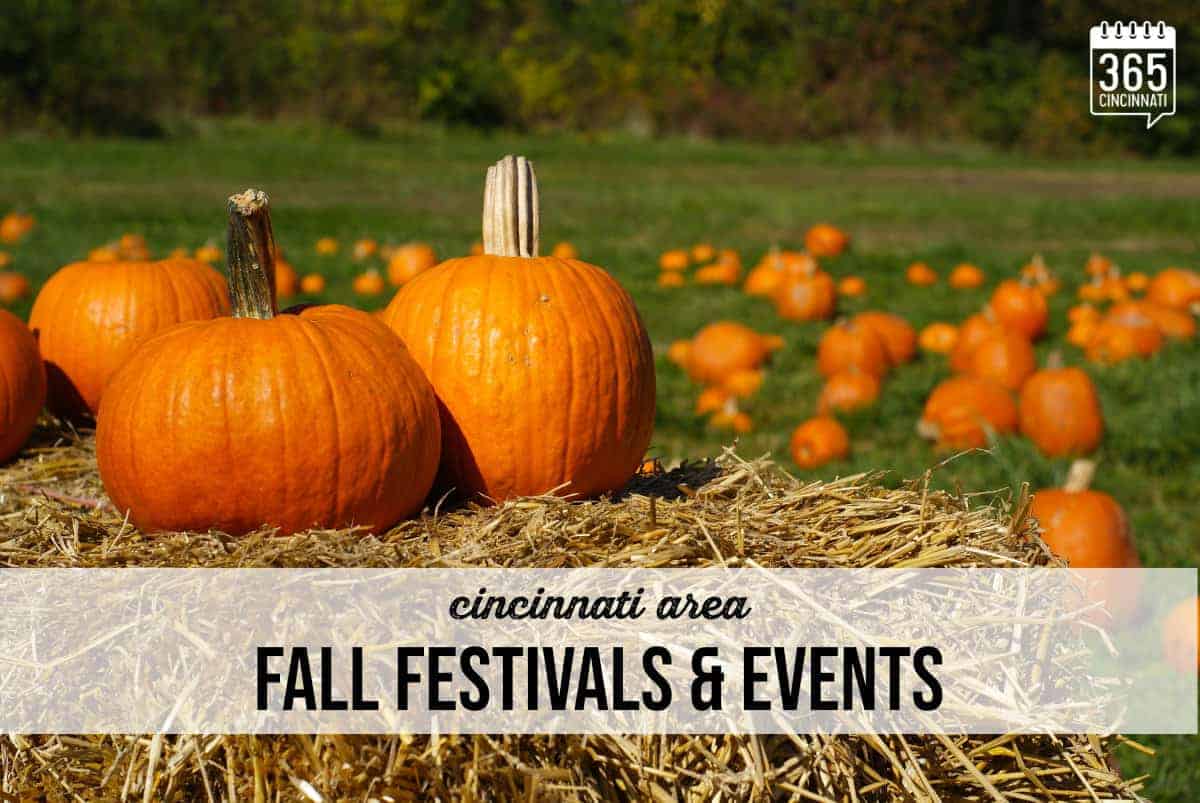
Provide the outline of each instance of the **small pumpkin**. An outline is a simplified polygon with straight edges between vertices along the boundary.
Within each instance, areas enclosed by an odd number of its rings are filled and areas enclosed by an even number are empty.
[[[11,304],[26,298],[31,294],[31,286],[29,280],[21,273],[3,270],[0,274],[0,303]]]
[[[107,382],[137,346],[154,335],[181,322],[212,318],[229,313],[226,285],[223,277],[209,266],[194,260],[166,260],[157,262],[80,262],[67,265],[52,275],[37,294],[30,317],[30,328],[35,332],[46,367],[49,386],[48,406],[57,416],[74,420],[96,415]]]
[[[1045,296],[1034,287],[1021,281],[1009,279],[1002,282],[996,288],[990,300],[989,307],[996,320],[1003,326],[1021,333],[1031,340],[1035,339],[1045,331],[1048,318],[1048,309]]]
[[[818,223],[810,228],[805,235],[805,249],[816,258],[833,257],[838,256],[845,251],[849,244],[849,236],[837,227],[827,223]]]
[[[316,241],[315,250],[318,255],[325,256],[331,256],[336,254],[339,249],[339,244],[337,240],[331,237],[321,237]]]
[[[1104,433],[1104,422],[1098,394],[1090,378],[1083,370],[1073,367],[1062,367],[1057,355],[1052,355],[1048,367],[1033,374],[1021,389],[1018,402],[1019,426],[1021,432],[1032,441],[1043,454],[1052,457],[1087,454],[1099,445]]]
[[[969,374],[975,377],[989,379],[1012,391],[1019,390],[1036,369],[1036,356],[1032,345],[1022,334],[1009,330],[1000,330],[984,340],[972,351]]]
[[[579,259],[579,254],[575,246],[571,243],[567,241],[562,241],[555,244],[550,255],[558,259]]]
[[[1089,277],[1104,277],[1109,275],[1115,271],[1115,265],[1112,260],[1098,253],[1093,252],[1086,261],[1084,266],[1085,272]]]
[[[1124,276],[1124,282],[1127,290],[1131,293],[1143,293],[1148,289],[1151,281],[1149,276],[1146,273],[1140,272],[1132,272]]]
[[[1084,321],[1099,321],[1102,316],[1100,312],[1096,307],[1089,303],[1083,303],[1071,307],[1068,311],[1067,318],[1070,323],[1075,324]]]
[[[828,274],[822,271],[818,271],[810,275],[785,275],[773,296],[777,313],[783,318],[791,320],[824,320],[832,317],[836,308],[836,292],[833,280]]]
[[[15,244],[25,237],[32,229],[35,224],[33,216],[13,211],[6,214],[0,221],[0,240],[7,244]]]
[[[318,295],[325,291],[326,284],[326,280],[321,274],[315,273],[309,273],[300,279],[300,290],[304,293],[310,295]]]
[[[933,322],[924,327],[919,334],[918,342],[921,350],[931,353],[948,354],[954,349],[959,337],[959,328],[947,322]]]
[[[1085,349],[1089,346],[1095,336],[1100,324],[1100,319],[1083,319],[1071,325],[1066,337],[1067,342],[1080,348]]]
[[[809,470],[814,469],[836,460],[844,459],[849,453],[850,442],[846,429],[835,419],[828,416],[818,416],[801,423],[793,432],[790,439],[790,452],[794,461],[800,468]]]
[[[953,289],[974,289],[982,286],[985,281],[985,276],[982,270],[974,264],[968,263],[961,263],[954,268],[949,275],[948,282]]]
[[[1089,360],[1103,364],[1112,364],[1133,358],[1143,358],[1151,356],[1161,348],[1163,341],[1161,330],[1146,316],[1126,316],[1119,320],[1106,319],[1099,323],[1087,343],[1086,352]]]
[[[299,289],[300,281],[298,273],[292,265],[283,258],[281,253],[275,255],[275,287],[277,298],[290,298],[296,295]]]
[[[927,264],[923,262],[915,262],[908,266],[905,273],[907,282],[912,285],[917,286],[930,286],[936,283],[938,278],[936,272]]]
[[[702,264],[710,262],[716,258],[717,252],[714,246],[709,243],[700,243],[692,247],[690,255],[693,262],[697,264]]]
[[[1147,301],[1129,301],[1114,305],[1107,311],[1106,319],[1115,321],[1140,323],[1142,319],[1149,319],[1165,337],[1181,340],[1191,339],[1196,333],[1196,323],[1191,314],[1185,311]]]
[[[193,259],[206,264],[214,264],[220,261],[223,255],[219,247],[213,241],[208,241],[203,245],[196,249],[193,255]]]
[[[385,320],[402,338],[433,383],[442,405],[444,426],[442,480],[468,497],[501,500],[515,496],[548,493],[589,497],[622,488],[642,461],[651,437],[655,413],[655,363],[645,327],[630,295],[605,270],[581,261],[538,256],[537,185],[530,162],[509,155],[489,170],[485,199],[484,231],[485,255],[448,260],[402,287],[386,310]],[[690,363],[695,364],[702,345],[694,340]]]
[[[1181,673],[1188,675],[1200,672],[1200,651],[1197,646],[1200,642],[1200,597],[1191,597],[1176,604],[1164,619],[1162,625],[1162,637],[1164,656],[1168,664]]]
[[[818,345],[817,358],[817,367],[820,374],[827,378],[844,371],[855,370],[881,378],[886,375],[891,365],[886,345],[874,328],[851,321],[843,321],[832,326],[824,333]]]
[[[916,356],[917,342],[917,334],[913,327],[901,316],[881,311],[864,311],[853,318],[854,323],[872,330],[877,334],[884,344],[890,362],[894,367],[910,362]]]
[[[1147,300],[1160,305],[1177,309],[1185,310],[1200,301],[1200,273],[1183,269],[1170,267],[1159,272],[1150,282],[1146,294]]]
[[[370,269],[355,276],[352,282],[352,288],[355,293],[365,296],[376,296],[384,292],[386,288],[385,280],[378,270],[374,269]]]
[[[437,258],[434,249],[426,243],[418,242],[410,242],[397,247],[392,254],[387,263],[387,279],[393,286],[401,286],[425,271],[435,267],[437,263]]]
[[[744,399],[750,398],[758,393],[765,379],[764,371],[758,369],[740,369],[727,376],[722,383],[722,388],[735,398]]]
[[[230,199],[229,265],[234,316],[183,324],[144,343],[113,378],[101,408],[96,440],[101,479],[114,505],[143,530],[220,530],[237,536],[268,524],[286,534],[312,527],[329,528],[361,525],[376,533],[420,509],[436,475],[441,432],[434,390],[400,341],[370,314],[340,306],[309,306],[294,314],[278,314],[272,283],[274,248],[266,194],[251,189]]]
[[[817,410],[822,415],[829,415],[839,412],[849,412],[872,406],[877,402],[880,392],[880,383],[878,378],[868,373],[856,370],[851,370],[832,375],[826,381],[818,398]]]
[[[716,430],[730,430],[743,435],[753,430],[752,420],[748,414],[738,409],[732,397],[723,407],[712,415],[709,420],[709,426]]]
[[[732,397],[732,393],[720,386],[710,386],[703,389],[697,398],[695,406],[695,415],[700,416],[708,415],[724,408]]]
[[[689,255],[687,251],[683,249],[673,249],[660,254],[659,263],[661,271],[682,271],[686,270],[690,263]]]
[[[718,285],[737,286],[741,276],[741,267],[739,262],[717,262],[698,268],[694,273],[694,282],[699,285]]]
[[[1016,405],[1007,389],[991,380],[968,376],[956,376],[945,380],[935,387],[927,400],[917,429],[920,436],[933,440],[942,448],[964,449],[986,446],[991,435],[1011,433],[1016,428],[1018,415]]]
[[[959,328],[957,341],[953,349],[950,353],[950,368],[956,372],[965,373],[970,371],[974,349],[983,342],[1003,330],[990,311],[985,309],[984,311],[968,317]]]
[[[7,251],[0,250],[0,268],[4,268],[8,267],[11,263],[12,259],[11,254]]]
[[[677,366],[685,369],[690,358],[691,348],[691,341],[680,339],[672,342],[668,348],[667,359]]]
[[[765,362],[771,351],[771,341],[743,324],[732,321],[717,321],[701,329],[692,340],[687,367],[689,374],[694,381],[707,384],[719,384],[736,371],[758,368]]]
[[[856,298],[865,295],[867,291],[867,285],[864,279],[858,276],[851,275],[843,278],[838,282],[837,289],[838,295],[846,297]]]
[[[371,238],[363,238],[358,240],[353,244],[352,251],[352,257],[357,261],[362,261],[370,258],[376,255],[379,250],[379,245],[377,241]]]
[[[90,250],[87,254],[86,261],[93,262],[117,262],[120,258],[115,245],[107,244]]]
[[[668,271],[663,271],[659,276],[656,283],[658,287],[666,289],[677,289],[686,285],[686,277],[682,272]]]
[[[20,450],[32,432],[45,401],[46,393],[46,380],[44,367],[35,337],[20,319],[5,310],[0,310],[0,463],[5,462]]]

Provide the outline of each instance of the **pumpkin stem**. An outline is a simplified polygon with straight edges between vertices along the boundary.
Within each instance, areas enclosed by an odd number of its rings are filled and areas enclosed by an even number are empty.
[[[525,157],[508,155],[488,169],[485,191],[483,217],[482,221],[484,252],[489,255],[516,257],[538,257],[539,223],[538,191],[533,165]]]
[[[1074,493],[1085,491],[1091,485],[1096,469],[1096,461],[1085,459],[1076,459],[1069,468],[1067,478],[1063,486],[1064,490]]]
[[[275,278],[275,258],[276,248],[270,219],[268,196],[262,190],[248,189],[241,193],[230,197],[227,248],[227,258],[231,303],[234,318],[272,319],[277,313]]]

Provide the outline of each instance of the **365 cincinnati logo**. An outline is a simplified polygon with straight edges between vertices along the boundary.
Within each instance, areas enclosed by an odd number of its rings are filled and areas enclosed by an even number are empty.
[[[1091,114],[1098,116],[1145,116],[1148,129],[1163,117],[1174,115],[1176,111],[1176,29],[1162,22],[1102,22],[1090,29]]]

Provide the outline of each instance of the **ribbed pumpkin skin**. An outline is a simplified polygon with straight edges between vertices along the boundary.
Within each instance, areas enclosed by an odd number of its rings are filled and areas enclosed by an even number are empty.
[[[97,414],[106,382],[138,345],[158,333],[180,322],[213,318],[230,312],[225,281],[217,271],[202,263],[188,259],[171,259],[158,262],[82,262],[70,264],[56,272],[40,290],[31,312],[30,327],[38,337],[40,351],[46,363],[50,409],[60,417],[76,419]]]
[[[649,338],[631,297],[606,271],[582,261],[485,255],[450,260],[416,277],[399,292],[384,313],[384,320],[400,335],[432,383],[442,405],[443,451],[441,482],[470,497],[481,494],[496,500],[548,492],[592,496],[621,488],[642,461],[652,433],[655,404],[655,374]]]
[[[0,462],[4,462],[18,452],[30,435],[45,401],[46,391],[45,371],[40,357],[36,340],[20,319],[5,310],[0,310]]]
[[[145,343],[112,378],[102,404],[97,428],[97,454],[102,480],[114,504],[144,530],[219,530],[238,535],[268,523],[285,534],[308,528],[364,525],[378,531],[419,510],[435,478],[440,449],[440,425],[433,391],[401,342],[374,317],[346,307],[320,306],[266,320],[228,318],[183,324]]]

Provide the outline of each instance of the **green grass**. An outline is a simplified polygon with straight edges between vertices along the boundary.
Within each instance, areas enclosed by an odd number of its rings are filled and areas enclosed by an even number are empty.
[[[992,285],[1038,250],[1066,282],[1052,302],[1052,326],[1038,353],[1062,347],[1068,362],[1079,362],[1078,351],[1062,344],[1066,316],[1088,252],[1099,249],[1127,269],[1153,271],[1172,263],[1195,266],[1200,235],[1200,173],[1192,163],[1033,163],[977,150],[930,153],[809,146],[774,148],[687,141],[660,142],[458,134],[421,129],[365,141],[318,129],[256,128],[245,123],[220,125],[195,138],[174,142],[11,140],[0,142],[0,209],[19,206],[36,214],[39,228],[13,252],[14,266],[37,281],[125,231],[143,233],[155,251],[223,239],[224,198],[254,185],[271,193],[278,240],[301,273],[317,269],[331,279],[326,299],[356,303],[349,284],[358,267],[346,256],[317,258],[312,245],[323,234],[340,238],[345,254],[352,239],[368,235],[383,241],[428,240],[445,256],[462,254],[478,239],[483,170],[504,152],[520,152],[535,160],[542,189],[544,249],[562,238],[574,242],[585,259],[607,267],[632,291],[641,309],[659,356],[659,407],[653,451],[666,459],[715,454],[729,436],[708,431],[691,413],[696,389],[661,356],[669,343],[718,318],[733,318],[785,337],[760,396],[748,406],[757,428],[739,444],[745,454],[768,452],[785,461],[788,433],[812,412],[820,384],[812,359],[822,325],[781,322],[768,304],[724,288],[657,289],[657,253],[704,240],[739,249],[750,264],[771,244],[798,247],[809,224],[828,219],[850,230],[854,251],[826,265],[834,275],[861,274],[870,284],[869,297],[842,310],[881,308],[901,313],[917,326],[939,319],[957,321],[982,306]],[[1101,391],[1107,425],[1096,486],[1113,494],[1129,511],[1143,562],[1155,566],[1197,566],[1200,553],[1200,346],[1174,344],[1152,360],[1089,370]],[[923,359],[894,373],[877,408],[847,420],[854,444],[851,460],[816,473],[819,477],[885,467],[898,479],[916,476],[941,459],[912,432],[925,396],[947,372],[942,360]],[[1044,459],[1025,441],[1015,438],[951,462],[934,475],[940,485],[975,490],[1046,486],[1063,480],[1068,461]],[[1200,738],[1148,738],[1162,753],[1154,762],[1126,749],[1119,754],[1127,773],[1154,772],[1148,793],[1157,800],[1190,800],[1200,782]],[[910,288],[902,280],[903,267],[919,257],[944,273],[958,260],[971,260],[988,271],[989,284],[979,291]]]

